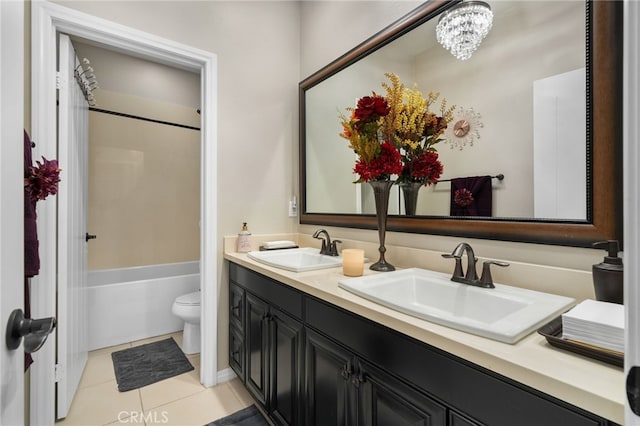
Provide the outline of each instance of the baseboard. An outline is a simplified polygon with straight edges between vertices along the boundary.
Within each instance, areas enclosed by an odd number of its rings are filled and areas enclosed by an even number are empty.
[[[223,383],[231,380],[237,377],[236,373],[229,367],[225,369],[217,372],[217,383]]]

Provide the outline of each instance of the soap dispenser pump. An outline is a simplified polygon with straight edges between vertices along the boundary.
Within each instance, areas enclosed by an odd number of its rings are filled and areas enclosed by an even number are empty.
[[[604,249],[608,251],[608,254],[601,263],[593,265],[592,270],[596,299],[602,301],[623,304],[623,265],[622,260],[618,255],[619,250],[618,241],[614,240],[608,240],[594,243],[593,247]]]
[[[248,230],[246,221],[243,223],[242,231],[238,234],[237,247],[237,251],[242,253],[251,252],[251,244],[250,237],[251,233]]]

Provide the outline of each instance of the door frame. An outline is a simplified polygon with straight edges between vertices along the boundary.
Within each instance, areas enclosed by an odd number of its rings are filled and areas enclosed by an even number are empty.
[[[640,150],[638,146],[640,139],[640,124],[637,119],[640,109],[640,55],[638,51],[640,47],[640,2],[627,0],[624,3],[624,50],[623,54],[624,60],[623,116],[624,128],[623,140],[624,206],[624,270],[625,342],[625,378],[632,366],[640,366],[640,315],[638,311],[640,307],[640,266],[637,261],[640,254],[640,196]],[[640,425],[640,418],[631,411],[629,402],[625,400],[625,425],[636,426]]]
[[[201,76],[201,138],[200,277],[201,299],[201,366],[200,381],[207,387],[217,384],[217,289],[218,285],[217,260],[217,58],[215,54],[52,3],[40,0],[32,2],[32,55],[31,59],[32,79],[32,138],[37,142],[35,157],[57,158],[56,121],[56,33],[63,32],[110,46],[123,52],[187,70],[199,71]],[[43,202],[38,219],[41,260],[41,274],[33,282],[32,316],[37,317],[56,316],[56,204]],[[31,372],[31,419],[34,424],[52,424],[55,417],[55,339],[50,338],[47,344],[39,351]]]

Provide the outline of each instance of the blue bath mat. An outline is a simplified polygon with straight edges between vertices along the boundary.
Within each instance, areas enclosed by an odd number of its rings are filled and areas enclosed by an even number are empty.
[[[255,405],[252,405],[225,417],[205,425],[208,426],[268,426],[268,424],[262,415],[258,410]]]
[[[123,392],[136,389],[190,371],[194,369],[173,338],[167,339],[111,353],[119,392]]]

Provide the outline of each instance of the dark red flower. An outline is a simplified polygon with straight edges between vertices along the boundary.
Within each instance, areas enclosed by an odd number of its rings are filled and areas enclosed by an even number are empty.
[[[385,116],[390,113],[390,108],[385,98],[374,93],[373,95],[360,98],[357,103],[357,106],[354,112],[354,117],[361,122],[369,122],[378,120],[381,117]]]
[[[354,172],[360,176],[360,181],[366,182],[378,179],[382,177],[394,174],[399,174],[402,170],[402,165],[401,161],[402,157],[399,151],[389,142],[385,142],[380,145],[380,154],[368,163],[358,160],[355,165]]]
[[[30,174],[25,179],[25,185],[32,201],[44,200],[49,195],[56,194],[58,189],[58,184],[60,181],[59,174],[61,170],[58,166],[57,160],[48,160],[44,157],[42,157],[43,162],[36,161],[37,165],[30,168]]]
[[[410,175],[412,179],[421,181],[426,184],[435,183],[440,177],[443,171],[443,166],[439,159],[438,153],[434,151],[427,151],[420,153],[411,163]]]

